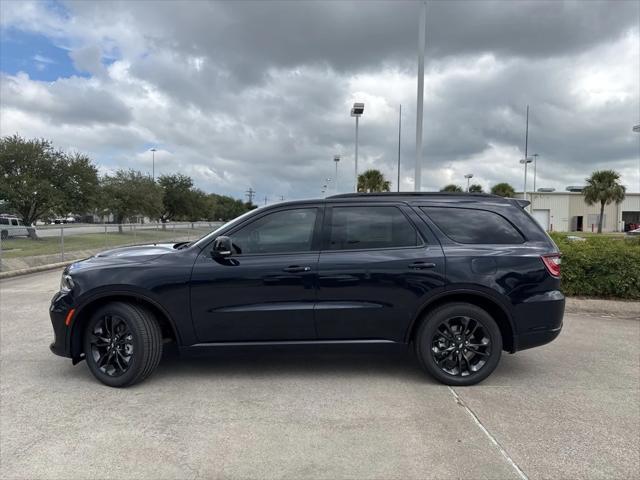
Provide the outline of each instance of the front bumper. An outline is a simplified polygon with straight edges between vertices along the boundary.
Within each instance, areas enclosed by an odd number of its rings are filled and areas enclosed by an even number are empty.
[[[72,357],[71,350],[71,325],[67,326],[65,321],[69,312],[73,307],[73,300],[69,292],[57,292],[52,299],[49,311],[51,321],[54,333],[54,341],[50,344],[50,349],[54,354],[65,357]]]

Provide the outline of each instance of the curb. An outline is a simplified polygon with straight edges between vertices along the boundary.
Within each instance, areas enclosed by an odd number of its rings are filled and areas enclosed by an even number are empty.
[[[13,277],[30,274],[59,268],[64,267],[68,265],[77,261],[76,259],[67,261],[33,267],[3,272],[0,272],[0,279],[12,278]]]

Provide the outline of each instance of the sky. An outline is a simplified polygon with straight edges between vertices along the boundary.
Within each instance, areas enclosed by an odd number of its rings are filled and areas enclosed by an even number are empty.
[[[0,134],[48,138],[60,149],[87,153],[105,174],[125,167],[151,173],[154,147],[156,175],[179,172],[190,176],[201,190],[242,198],[251,186],[259,203],[321,196],[322,185],[327,184],[327,193],[352,191],[354,179],[355,122],[349,114],[353,102],[366,103],[359,130],[359,171],[377,167],[397,189],[398,109],[402,103],[401,190],[414,190],[419,3],[414,1],[244,1],[240,2],[170,1],[0,1]],[[423,191],[434,191],[451,182],[464,186],[466,173],[486,189],[503,180],[522,191],[526,104],[530,106],[528,155],[537,153],[536,186],[564,190],[569,185],[581,185],[593,169],[616,169],[629,191],[640,191],[640,135],[630,129],[640,122],[640,2],[635,0],[589,1],[427,1],[424,120]],[[333,158],[340,154],[337,190]]]

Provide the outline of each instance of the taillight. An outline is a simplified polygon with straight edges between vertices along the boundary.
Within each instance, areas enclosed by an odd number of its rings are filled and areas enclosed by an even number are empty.
[[[546,268],[550,274],[554,277],[559,278],[561,273],[561,258],[560,254],[550,254],[546,255],[542,255],[541,258]]]

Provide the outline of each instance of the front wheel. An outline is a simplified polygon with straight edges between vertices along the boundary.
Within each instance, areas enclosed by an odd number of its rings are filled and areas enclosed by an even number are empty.
[[[435,378],[445,384],[455,386],[466,386],[476,384],[488,377],[496,367],[500,359],[502,348],[502,340],[500,331],[495,321],[486,311],[475,305],[464,303],[452,303],[444,305],[429,313],[420,326],[415,339],[416,353],[422,367]]]
[[[98,309],[91,318],[85,330],[83,343],[86,360],[89,368],[93,375],[104,384],[113,387],[125,387],[142,381],[156,369],[162,355],[162,337],[160,328],[152,313],[146,309],[134,304],[122,302],[112,302]]]

